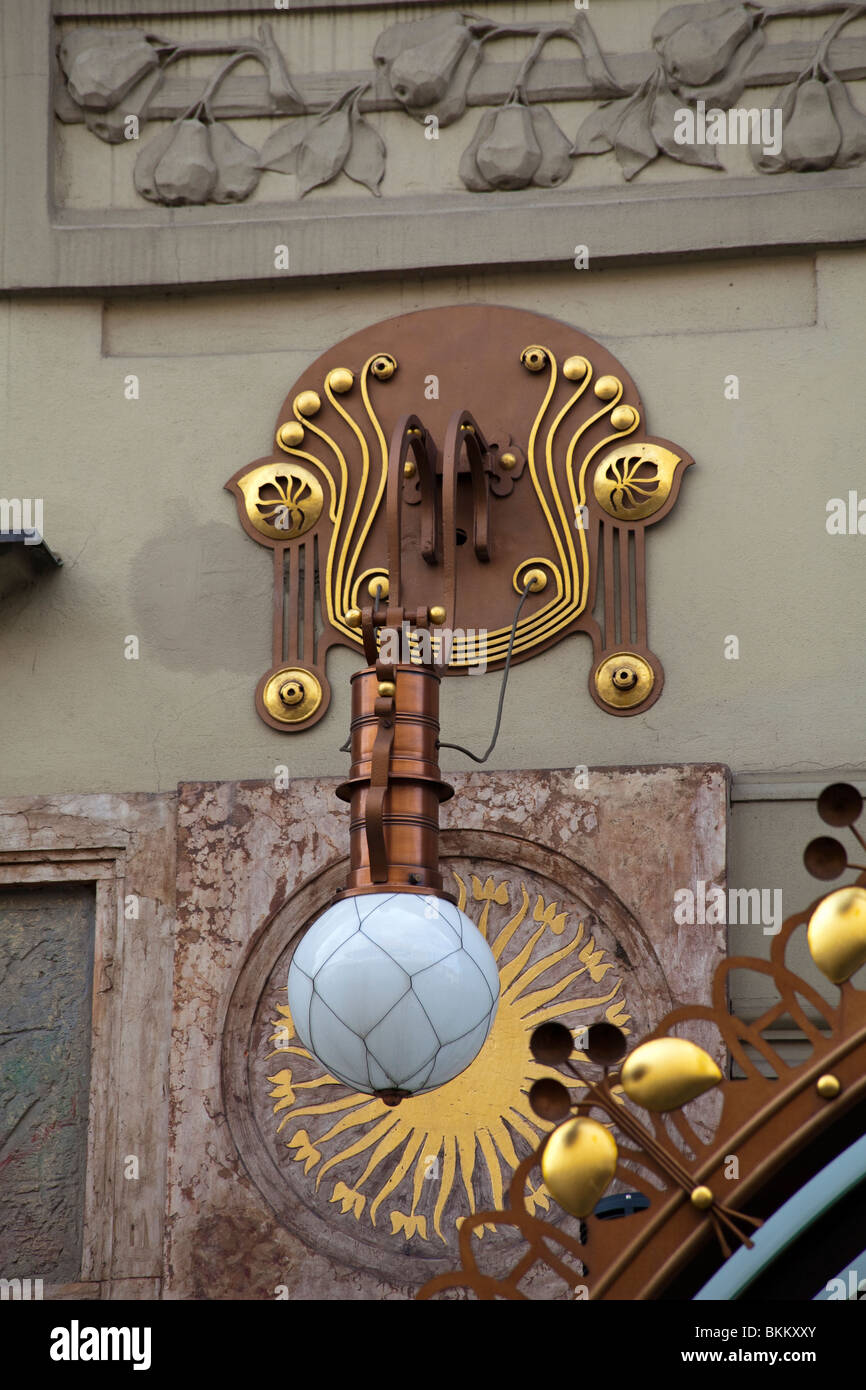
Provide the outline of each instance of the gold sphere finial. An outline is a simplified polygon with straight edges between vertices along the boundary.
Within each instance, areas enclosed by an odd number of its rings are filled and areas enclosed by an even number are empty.
[[[695,1187],[690,1194],[690,1199],[693,1206],[702,1211],[707,1210],[712,1206],[714,1199],[713,1193],[709,1187],[702,1185]]]
[[[547,575],[543,569],[539,568],[533,568],[526,571],[523,581],[523,585],[518,587],[518,592],[522,591],[522,588],[528,587],[529,591],[533,593],[541,592],[546,588],[548,581]]]
[[[580,381],[585,377],[590,365],[587,359],[579,355],[568,357],[563,365],[563,374],[568,380],[575,381]]]
[[[349,392],[352,388],[354,384],[354,375],[348,368],[335,368],[328,374],[327,383],[330,389],[336,394],[344,394]]]
[[[356,608],[350,608],[345,615],[345,620],[348,626],[352,628],[360,628],[362,623],[362,615],[360,610]]]
[[[446,611],[444,607],[440,605],[435,605],[429,608],[429,618],[432,623],[437,626],[444,625],[446,618]]]
[[[816,1084],[816,1089],[819,1096],[824,1099],[835,1099],[840,1093],[842,1088],[839,1079],[835,1076],[831,1074],[824,1074],[818,1080]]]
[[[298,421],[293,420],[282,424],[277,431],[276,440],[278,446],[284,450],[296,448],[304,441],[304,428]]]
[[[293,404],[298,413],[304,416],[311,416],[317,414],[321,408],[321,400],[317,392],[310,390],[305,390],[296,397]]]
[[[397,363],[395,358],[389,354],[378,354],[373,360],[370,369],[373,375],[379,380],[387,380],[391,378],[397,369]]]
[[[516,455],[512,452],[508,451],[501,454],[500,459],[501,466],[507,471],[511,471],[516,465],[518,461]]]
[[[622,384],[616,376],[608,375],[604,375],[597,380],[593,389],[598,398],[605,401],[613,399],[621,390]]]
[[[384,680],[378,682],[378,692],[379,696],[384,698],[393,697],[396,692],[396,687],[395,682]]]
[[[299,704],[304,700],[306,692],[303,683],[296,679],[290,679],[280,686],[278,694],[282,703],[289,707]]]
[[[615,407],[611,414],[611,423],[616,430],[629,430],[634,426],[637,420],[637,413],[631,406],[622,404]]]
[[[413,459],[405,459],[403,467],[403,472],[405,477],[408,478],[414,477],[417,471],[416,465]]]
[[[540,372],[544,368],[548,361],[548,355],[546,350],[542,347],[538,345],[531,345],[524,349],[521,355],[521,362],[526,369],[534,373]]]

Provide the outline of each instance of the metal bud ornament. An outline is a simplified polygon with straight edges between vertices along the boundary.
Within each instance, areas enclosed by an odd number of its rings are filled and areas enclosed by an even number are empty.
[[[591,1213],[614,1176],[618,1153],[615,1141],[607,1127],[590,1118],[580,1117],[563,1123],[553,1132],[544,1149],[541,1164],[543,1179],[550,1193],[560,1206],[574,1216],[583,1217]]]
[[[620,1079],[626,1093],[635,1103],[652,1112],[664,1112],[678,1108],[722,1081],[721,1071],[709,1054],[695,1044],[685,1039],[666,1037],[651,1040],[638,1046],[629,1056],[621,1068]]]
[[[810,918],[807,934],[810,952],[817,966],[832,983],[843,984],[866,962],[866,890],[858,885],[835,890],[822,900]]]

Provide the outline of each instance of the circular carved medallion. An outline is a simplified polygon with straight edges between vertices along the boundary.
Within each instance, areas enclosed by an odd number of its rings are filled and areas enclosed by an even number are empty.
[[[329,901],[336,868],[294,896],[258,937],[235,992],[226,1025],[225,1082],[228,1119],[246,1167],[282,1222],[313,1248],[400,1284],[419,1284],[456,1266],[459,1225],[469,1212],[501,1206],[513,1171],[551,1127],[535,1117],[526,1096],[534,1080],[559,1073],[532,1060],[528,1040],[536,1025],[555,1017],[575,1030],[605,1019],[628,1031],[647,1029],[644,1002],[648,977],[663,994],[667,987],[637,923],[607,887],[568,858],[507,836],[459,831],[443,835],[443,866],[448,886],[485,936],[499,964],[501,993],[495,1025],[481,1054],[464,1073],[437,1090],[388,1108],[379,1099],[353,1091],[329,1076],[296,1036],[285,993],[290,958],[305,930]],[[489,1226],[477,1235],[479,1261],[491,1274],[514,1265],[521,1242],[515,1232]],[[551,1200],[536,1171],[526,1191],[529,1209],[574,1236],[580,1226]],[[534,1277],[533,1297],[569,1297],[564,1282],[545,1270]],[[629,988],[639,966],[643,988]]]

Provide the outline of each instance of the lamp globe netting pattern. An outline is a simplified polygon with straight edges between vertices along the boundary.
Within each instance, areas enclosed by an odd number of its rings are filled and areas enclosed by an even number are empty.
[[[346,897],[329,908],[310,928],[295,951],[289,971],[288,1001],[297,1036],[335,1078],[363,1093],[396,1090],[416,1095],[433,1089],[456,1077],[476,1058],[489,1034],[498,1005],[499,973],[492,952],[474,923],[450,901],[435,896],[385,892]]]

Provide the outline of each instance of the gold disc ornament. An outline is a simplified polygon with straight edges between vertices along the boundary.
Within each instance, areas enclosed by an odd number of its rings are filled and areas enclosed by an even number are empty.
[[[311,717],[320,706],[323,693],[321,683],[313,673],[303,668],[283,668],[272,674],[265,684],[262,693],[262,702],[272,717],[282,723],[298,723]]]
[[[599,696],[604,703],[616,709],[630,708],[645,701],[652,690],[655,680],[653,669],[645,659],[634,652],[624,651],[614,654],[601,663],[595,676],[596,688]]]

